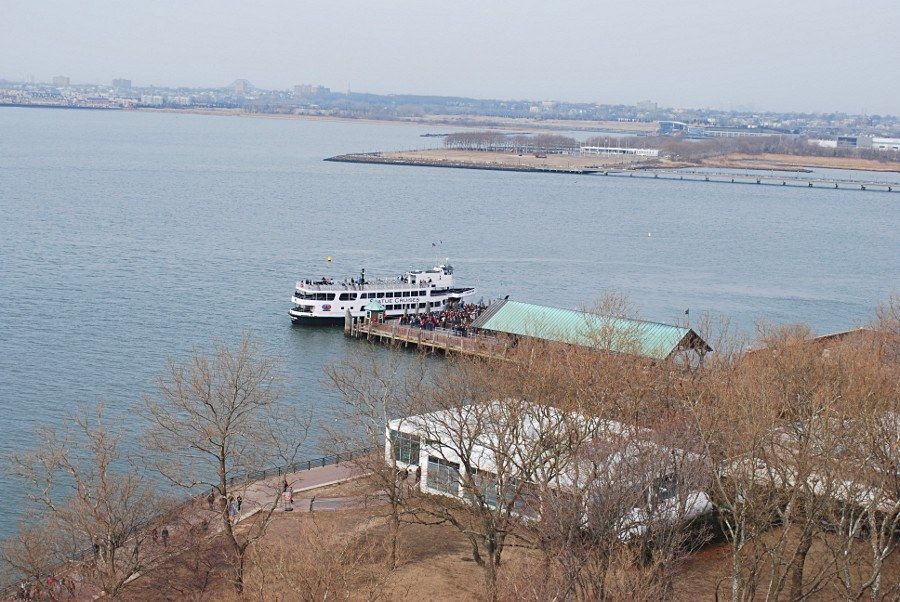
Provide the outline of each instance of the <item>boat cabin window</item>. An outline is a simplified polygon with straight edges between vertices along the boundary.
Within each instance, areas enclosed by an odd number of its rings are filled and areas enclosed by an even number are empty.
[[[386,293],[380,292],[379,292],[376,294],[377,298],[384,298],[385,294]]]
[[[331,301],[335,299],[335,293],[316,293],[315,296],[315,300],[322,300]]]
[[[344,301],[349,300],[356,300],[357,296],[357,293],[341,293],[339,299],[340,300]]]

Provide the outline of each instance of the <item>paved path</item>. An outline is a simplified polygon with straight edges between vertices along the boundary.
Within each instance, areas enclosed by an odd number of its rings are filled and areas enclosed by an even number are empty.
[[[358,467],[347,463],[341,463],[288,474],[280,477],[274,477],[252,483],[237,489],[243,497],[243,502],[238,520],[243,520],[251,516],[260,510],[268,510],[274,498],[283,492],[285,481],[294,494],[294,503],[295,507],[299,505],[298,493],[338,483],[361,476],[362,473]]]

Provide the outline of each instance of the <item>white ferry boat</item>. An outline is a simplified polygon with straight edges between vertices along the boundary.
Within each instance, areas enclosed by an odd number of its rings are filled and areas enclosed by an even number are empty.
[[[336,282],[329,278],[323,278],[317,281],[305,280],[297,282],[292,298],[293,306],[288,312],[294,322],[309,324],[343,323],[347,311],[354,317],[364,317],[366,313],[364,308],[370,300],[377,299],[385,308],[385,318],[394,318],[409,314],[437,312],[447,308],[450,303],[461,301],[475,293],[475,288],[454,286],[453,269],[451,265],[440,265],[429,270],[409,271],[395,278],[367,280],[363,269],[359,278]]]

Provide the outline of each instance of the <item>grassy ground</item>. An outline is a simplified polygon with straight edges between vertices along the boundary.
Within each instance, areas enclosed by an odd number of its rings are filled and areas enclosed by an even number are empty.
[[[707,159],[702,162],[704,166],[713,167],[752,169],[798,169],[814,167],[840,169],[895,172],[900,172],[900,162],[879,161],[870,159],[847,158],[837,157],[804,156],[769,154],[753,155],[737,154],[732,154],[722,157]]]

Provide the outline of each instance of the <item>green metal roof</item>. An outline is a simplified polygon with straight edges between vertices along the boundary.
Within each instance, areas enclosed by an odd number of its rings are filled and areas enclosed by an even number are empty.
[[[603,315],[588,312],[556,308],[505,300],[497,303],[490,308],[473,323],[473,327],[483,330],[573,344],[656,359],[665,359],[684,346],[691,346],[708,349],[708,345],[691,329],[672,325]]]
[[[385,306],[375,299],[371,299],[365,306],[364,309],[369,312],[378,311],[385,311]]]

